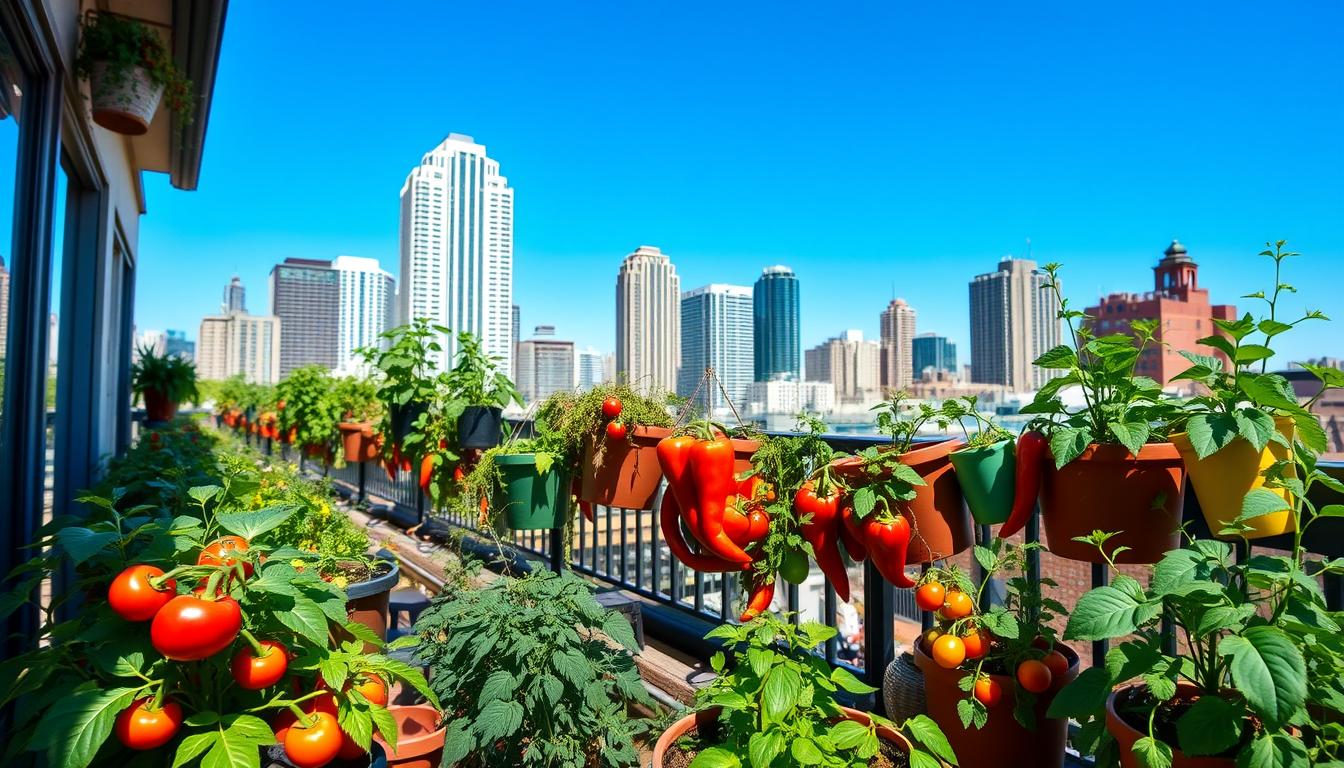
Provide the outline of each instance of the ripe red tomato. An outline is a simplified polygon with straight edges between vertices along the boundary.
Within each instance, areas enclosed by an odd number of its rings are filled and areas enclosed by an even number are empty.
[[[945,599],[945,589],[939,582],[928,582],[918,588],[915,595],[917,606],[924,611],[935,611],[942,607]]]
[[[115,721],[114,730],[119,741],[128,748],[135,750],[147,750],[159,747],[171,740],[179,728],[183,718],[181,707],[175,702],[165,699],[160,709],[151,709],[153,697],[145,697],[134,701],[129,707],[119,713]]]
[[[990,636],[984,630],[976,628],[971,630],[961,638],[966,650],[966,658],[974,660],[981,658],[989,652],[991,640]]]
[[[1042,693],[1051,687],[1053,677],[1049,668],[1041,661],[1033,659],[1028,659],[1019,664],[1016,674],[1017,681],[1024,689],[1033,693]]]
[[[992,707],[998,703],[1002,697],[1002,687],[997,681],[988,676],[981,676],[976,681],[974,685],[974,697],[987,707]]]
[[[341,749],[344,737],[335,716],[326,712],[317,712],[309,715],[310,722],[307,727],[300,720],[288,728],[283,743],[287,759],[299,768],[319,768],[337,757]]]
[[[283,644],[272,640],[264,640],[259,643],[267,653],[257,656],[250,645],[243,647],[233,658],[231,664],[232,676],[240,687],[249,690],[259,690],[272,686],[281,680],[287,670],[288,652]]]
[[[129,566],[116,576],[109,587],[108,602],[111,608],[124,619],[137,622],[151,620],[157,612],[175,596],[176,581],[168,580],[162,583],[162,589],[155,589],[149,579],[163,576],[164,572],[155,566],[140,564]]]
[[[278,743],[283,744],[288,731],[297,720],[297,716],[290,710],[284,709],[272,720],[271,725]]]
[[[1058,650],[1051,650],[1042,660],[1051,673],[1054,679],[1058,680],[1062,680],[1068,671],[1069,663],[1067,657]]]
[[[627,435],[627,428],[625,424],[618,421],[609,421],[606,426],[606,435],[609,440],[617,441],[624,440]]]
[[[328,691],[307,701],[302,705],[302,709],[306,712],[324,712],[336,716],[338,712],[338,703],[333,693]]]
[[[378,706],[386,706],[388,701],[388,691],[384,682],[376,677],[369,676],[361,678],[351,687],[355,690],[359,691],[369,702]]]
[[[227,596],[208,601],[196,595],[182,595],[172,599],[155,616],[151,625],[151,641],[155,648],[167,658],[177,661],[192,661],[207,658],[227,648],[237,637],[242,626],[242,616],[238,602]]]
[[[617,397],[607,397],[602,404],[602,412],[604,417],[608,419],[614,419],[618,417],[622,410],[622,403]]]
[[[250,549],[247,540],[239,536],[229,535],[220,538],[205,547],[198,557],[197,565],[206,566],[231,566],[240,561],[242,562],[245,576],[250,578],[253,573],[253,564],[245,558],[235,556]]]
[[[947,619],[956,620],[972,614],[974,608],[974,602],[965,592],[954,590],[946,593],[942,609],[943,614]]]
[[[966,649],[962,639],[950,634],[946,634],[938,637],[933,643],[932,656],[935,662],[940,666],[946,669],[951,669],[960,665],[966,658]]]

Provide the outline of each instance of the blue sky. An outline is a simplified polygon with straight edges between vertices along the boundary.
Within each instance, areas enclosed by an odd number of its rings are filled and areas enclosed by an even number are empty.
[[[919,330],[946,332],[968,353],[967,281],[1009,253],[1062,262],[1068,293],[1079,304],[1112,290],[1147,290],[1161,249],[1178,236],[1202,268],[1201,281],[1220,303],[1269,284],[1268,264],[1255,256],[1267,239],[1283,237],[1304,254],[1287,275],[1302,291],[1286,303],[1344,315],[1344,69],[1337,45],[1344,14],[1341,3],[930,4],[652,3],[596,2],[568,4],[403,2],[372,14],[367,4],[232,3],[199,191],[179,193],[161,176],[146,177],[149,213],[141,223],[137,326],[187,329],[194,338],[201,315],[214,311],[231,274],[243,276],[252,312],[266,311],[268,269],[285,256],[331,258],[342,253],[374,257],[396,273],[398,190],[411,167],[450,130],[473,135],[490,150],[516,190],[515,291],[526,335],[535,324],[555,324],[561,336],[610,351],[614,343],[614,282],[621,258],[642,243],[670,253],[686,289],[710,282],[751,283],[766,264],[787,263],[801,276],[805,346],[853,327],[876,333],[878,313],[897,294],[919,310]],[[1289,357],[1344,354],[1341,326],[1321,324],[1280,345]]]

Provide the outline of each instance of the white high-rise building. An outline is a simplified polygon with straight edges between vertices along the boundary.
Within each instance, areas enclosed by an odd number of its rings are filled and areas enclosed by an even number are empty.
[[[556,392],[573,390],[575,383],[575,351],[573,342],[554,339],[555,331],[554,326],[537,326],[531,339],[519,342],[517,349],[517,388],[528,404],[540,402]]]
[[[349,376],[359,372],[364,368],[362,359],[354,351],[363,347],[382,347],[379,335],[390,326],[395,298],[395,282],[391,274],[381,268],[376,259],[342,255],[333,260],[332,269],[338,273],[339,287],[338,335],[338,372]]]
[[[916,311],[903,299],[896,297],[880,315],[881,363],[881,386],[885,393],[908,388],[914,379],[913,354],[912,342],[916,332]]]
[[[685,397],[695,395],[696,405],[714,415],[730,411],[728,399],[741,412],[747,404],[754,375],[753,291],[751,287],[721,284],[711,284],[683,293],[681,301],[681,361],[676,394]],[[696,392],[707,368],[713,368],[723,390],[712,383]]]
[[[648,393],[657,391],[670,392],[675,390],[680,359],[680,281],[668,257],[654,246],[640,246],[622,262],[616,286],[616,375],[637,390]]]
[[[592,346],[576,351],[576,387],[581,390],[587,390],[606,381],[605,362],[605,355]]]
[[[398,301],[398,317],[401,323],[424,317],[451,329],[452,335],[443,341],[439,367],[450,367],[457,351],[456,334],[465,331],[480,337],[485,353],[496,358],[501,371],[512,377],[512,319],[513,191],[500,173],[498,162],[486,156],[486,148],[468,136],[452,133],[423,157],[419,165],[410,171],[401,191],[400,272],[402,287]]]

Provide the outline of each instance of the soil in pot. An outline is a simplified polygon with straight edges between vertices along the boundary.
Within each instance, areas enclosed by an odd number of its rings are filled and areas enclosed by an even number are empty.
[[[988,446],[958,449],[950,454],[949,459],[955,471],[968,507],[977,524],[987,525],[1005,523],[1009,516],[1014,502],[1016,464],[1015,443],[1009,439]]]
[[[1259,452],[1244,438],[1238,437],[1222,449],[1203,459],[1199,458],[1186,433],[1174,433],[1169,439],[1180,453],[1210,532],[1218,538],[1236,539],[1240,536],[1219,536],[1218,532],[1229,525],[1240,515],[1242,502],[1248,491],[1264,486],[1264,477],[1259,473],[1278,461],[1289,458],[1289,449],[1271,441]],[[1255,539],[1293,532],[1295,528],[1293,517],[1288,509],[1250,519],[1247,523],[1253,529],[1241,535]],[[1295,424],[1290,417],[1275,417],[1275,428],[1291,444],[1295,435]],[[1291,503],[1293,499],[1286,489],[1268,489]]]
[[[502,409],[497,407],[467,406],[458,419],[458,438],[459,446],[464,449],[488,449],[499,445],[503,437],[502,418]]]
[[[713,723],[714,712],[708,711],[690,715],[679,720],[660,736],[653,750],[652,768],[687,768],[702,749],[714,746],[713,742],[706,743],[699,738],[697,722]],[[906,768],[910,765],[907,753],[909,744],[901,734],[881,726],[877,731],[881,740],[881,751],[868,762],[869,768]],[[842,707],[849,718],[866,725],[870,720],[864,712]],[[687,749],[680,746],[679,742],[688,744]],[[690,740],[683,742],[684,737]]]
[[[662,475],[656,452],[657,443],[671,434],[670,428],[636,426],[631,440],[610,440],[603,435],[586,441],[581,465],[582,477],[578,497],[582,501],[603,506],[640,510],[651,509]]]
[[[559,528],[567,513],[570,485],[566,472],[556,465],[543,474],[538,472],[534,454],[510,454],[496,456],[494,460],[503,478],[503,483],[492,496],[491,505],[502,513],[507,526],[515,530],[545,530]]]
[[[911,450],[901,455],[900,461],[916,470],[925,479],[926,485],[916,487],[916,497],[912,501],[893,503],[909,521],[912,532],[907,557],[907,563],[927,563],[953,556],[969,548],[974,540],[971,518],[962,502],[961,488],[949,458],[952,451],[963,444],[960,440],[948,439],[934,442],[919,443]],[[864,478],[858,458],[841,459],[833,465],[833,470],[842,477],[852,480]]]
[[[1098,563],[1105,562],[1096,547],[1072,539],[1089,535],[1095,530],[1118,533],[1106,542],[1108,553],[1121,546],[1130,547],[1115,558],[1118,563],[1150,564],[1158,562],[1166,552],[1181,547],[1179,531],[1183,507],[1184,467],[1179,454],[1171,443],[1145,444],[1137,459],[1119,444],[1093,444],[1067,465],[1057,470],[1052,456],[1046,459],[1040,496],[1041,516],[1047,548],[1057,556],[1080,561]]]
[[[1071,649],[1062,645],[1056,647],[1069,659],[1069,668],[1063,679],[1055,681],[1050,691],[1037,696],[1034,708],[1036,727],[1030,730],[1021,725],[1014,716],[1016,680],[1004,670],[987,670],[1002,689],[1001,701],[989,708],[988,720],[982,729],[962,728],[956,704],[968,694],[957,685],[962,677],[974,673],[960,668],[945,669],[932,660],[917,641],[914,650],[915,664],[923,672],[928,714],[944,731],[962,768],[1002,768],[1005,755],[1012,755],[1013,764],[1038,768],[1060,768],[1063,764],[1068,726],[1067,719],[1050,719],[1045,716],[1055,693],[1078,676],[1080,669],[1079,656]]]
[[[1175,724],[1179,717],[1189,710],[1200,695],[1199,689],[1187,683],[1177,685],[1177,696],[1159,706],[1154,723],[1154,736],[1173,748],[1173,768],[1232,768],[1236,765],[1235,755],[1254,735],[1254,727],[1248,720],[1245,726],[1241,741],[1222,755],[1196,757],[1187,755],[1178,749],[1179,741]],[[1107,728],[1118,744],[1122,768],[1144,768],[1141,762],[1132,749],[1136,741],[1147,734],[1147,719],[1143,705],[1147,695],[1135,684],[1115,690],[1107,700]]]

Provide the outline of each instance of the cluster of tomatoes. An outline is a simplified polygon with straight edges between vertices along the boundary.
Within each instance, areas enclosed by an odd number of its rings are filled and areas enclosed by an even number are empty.
[[[607,420],[605,428],[607,439],[615,441],[626,440],[628,429],[625,423],[618,420],[623,408],[622,402],[614,396],[604,399],[601,408],[603,417]]]
[[[181,663],[206,660],[230,648],[241,635],[247,642],[232,656],[229,666],[233,680],[242,690],[259,691],[280,683],[288,670],[291,654],[284,644],[272,639],[258,640],[243,628],[242,610],[234,598],[224,593],[231,578],[249,579],[254,571],[246,538],[226,535],[202,549],[195,568],[185,566],[168,573],[153,565],[135,564],[124,569],[110,583],[107,600],[112,610],[128,622],[150,622],[150,643],[164,658]],[[287,758],[299,768],[318,768],[338,757],[353,758],[366,752],[340,729],[337,719],[337,703],[334,695],[321,684],[318,691],[304,699],[304,707],[283,711],[273,724],[278,742],[283,743]],[[161,686],[158,694],[137,699],[116,717],[114,732],[121,743],[133,750],[153,750],[171,741],[183,722],[183,708],[166,695],[166,687]],[[387,702],[387,688],[381,679],[369,677],[350,683],[370,702],[383,707]],[[202,568],[215,570],[188,594],[178,594],[174,575],[183,571],[202,573]]]
[[[972,597],[958,588],[948,588],[935,580],[926,580],[916,589],[916,605],[923,610],[935,612],[944,628],[934,628],[927,631],[922,638],[925,650],[935,663],[946,669],[957,668],[967,661],[977,661],[987,656],[995,649],[995,635],[975,623],[976,604]],[[1021,688],[1034,694],[1040,694],[1052,689],[1057,681],[1063,682],[1070,662],[1059,650],[1050,648],[1048,642],[1038,637],[1033,642],[1032,655],[1017,662],[1015,673],[1017,683]],[[974,698],[987,707],[992,707],[1001,700],[1003,693],[1001,684],[988,674],[978,674],[972,690]]]

